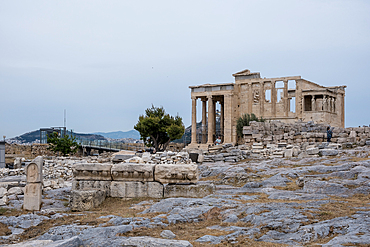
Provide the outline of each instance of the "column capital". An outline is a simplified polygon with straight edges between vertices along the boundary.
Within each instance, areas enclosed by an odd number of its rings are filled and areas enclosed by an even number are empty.
[[[213,97],[213,95],[207,95],[207,99],[212,99]]]
[[[196,100],[198,98],[195,96],[191,96],[192,101],[193,100]]]

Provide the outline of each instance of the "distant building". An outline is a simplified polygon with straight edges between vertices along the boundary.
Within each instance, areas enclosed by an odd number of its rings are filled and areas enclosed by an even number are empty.
[[[41,128],[40,131],[40,142],[41,144],[45,144],[48,143],[47,140],[47,136],[55,132],[57,132],[58,133],[60,137],[64,137],[67,133],[66,131],[66,127],[52,127],[50,128]]]
[[[337,127],[344,127],[345,121],[345,90],[346,86],[325,87],[304,79],[299,76],[293,76],[273,78],[261,78],[259,72],[252,74],[249,70],[246,70],[233,74],[235,78],[235,83],[212,84],[206,84],[194,86],[190,86],[192,102],[192,131],[191,146],[198,147],[202,146],[206,147],[214,143],[216,135],[221,136],[224,143],[237,143],[236,122],[238,118],[247,113],[254,113],[257,117],[261,117],[267,120],[279,120],[286,123],[293,123],[297,121],[312,121]],[[202,128],[197,131],[196,126],[197,99],[202,100]],[[216,133],[216,108],[218,102],[220,110],[220,131]],[[197,139],[197,132],[202,138]]]
[[[0,168],[5,168],[5,143],[7,142],[3,141],[0,141]]]

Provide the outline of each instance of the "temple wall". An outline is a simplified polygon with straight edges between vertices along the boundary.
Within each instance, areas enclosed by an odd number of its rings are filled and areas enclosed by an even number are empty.
[[[254,121],[250,123],[250,126],[243,127],[244,140],[245,144],[250,145],[257,142],[265,145],[270,144],[284,143],[291,144],[299,144],[307,142],[311,143],[314,142],[326,142],[326,130],[328,126],[327,124],[308,122],[284,123],[280,121],[254,122]],[[357,143],[361,145],[365,145],[366,141],[370,139],[370,127],[364,125],[364,127],[334,128],[331,142],[340,144],[347,143]]]

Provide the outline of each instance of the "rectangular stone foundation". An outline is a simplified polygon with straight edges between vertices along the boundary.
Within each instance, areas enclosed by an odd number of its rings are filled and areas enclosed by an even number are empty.
[[[70,200],[70,207],[72,211],[84,211],[92,209],[95,207],[99,206],[105,199],[107,195],[107,191],[101,190],[77,190],[75,191],[71,191]]]
[[[110,197],[131,198],[144,197],[159,198],[163,198],[163,194],[164,188],[162,184],[157,182],[130,182],[116,181],[112,181],[110,191]]]
[[[215,185],[213,184],[192,184],[188,185],[176,184],[169,185],[171,184],[165,186],[164,191],[164,196],[165,198],[174,197],[183,197],[198,198],[202,198],[209,195],[214,193],[215,189]]]
[[[107,191],[107,196],[109,196],[110,195],[110,191],[111,181],[105,181],[87,180],[75,180],[75,178],[72,182],[72,190],[102,190]]]

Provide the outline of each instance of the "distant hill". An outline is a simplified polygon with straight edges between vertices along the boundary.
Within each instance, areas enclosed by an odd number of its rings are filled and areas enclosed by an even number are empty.
[[[39,142],[40,138],[40,130],[36,130],[21,135],[13,138],[8,139],[10,142],[19,143],[19,144],[24,143],[32,143],[38,140]],[[104,136],[95,134],[87,134],[77,133],[73,132],[73,136],[75,136],[79,139],[99,140],[106,140]],[[70,134],[69,130],[68,132],[67,130],[68,134]]]
[[[124,131],[106,132],[96,132],[92,134],[94,134],[104,136],[105,138],[118,139],[129,138],[136,139],[140,139],[140,135],[138,131],[134,130],[129,130],[131,131],[122,132]]]

